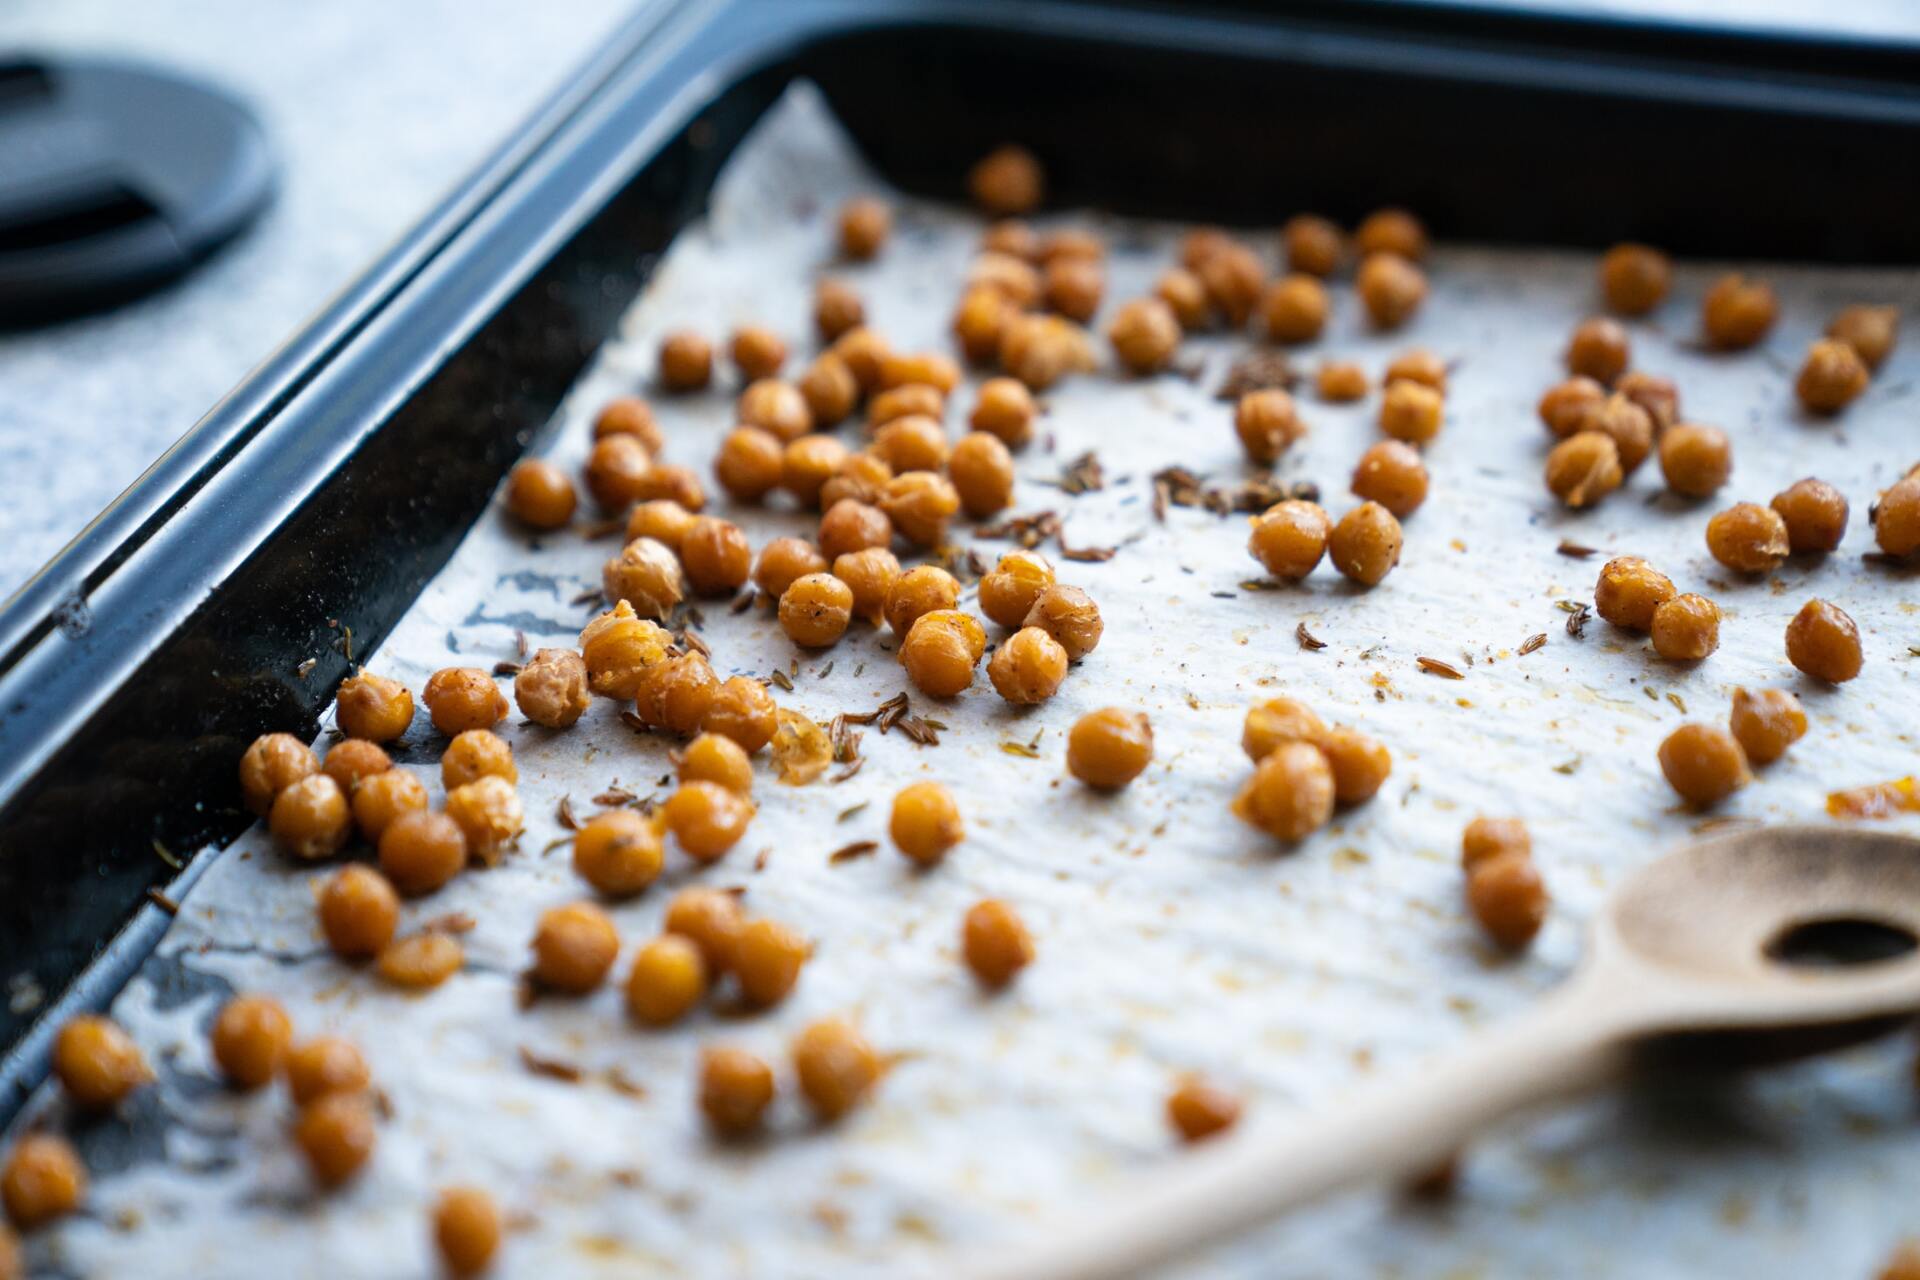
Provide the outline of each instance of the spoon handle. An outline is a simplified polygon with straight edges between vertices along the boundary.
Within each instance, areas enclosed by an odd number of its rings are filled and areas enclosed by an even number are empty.
[[[1373,1082],[1322,1110],[1215,1139],[1097,1207],[1033,1240],[950,1272],[961,1280],[1095,1280],[1132,1275],[1342,1187],[1373,1179],[1410,1179],[1433,1169],[1501,1117],[1522,1108],[1597,1087],[1624,1072],[1626,1040],[1578,982],[1521,1017],[1397,1078]]]

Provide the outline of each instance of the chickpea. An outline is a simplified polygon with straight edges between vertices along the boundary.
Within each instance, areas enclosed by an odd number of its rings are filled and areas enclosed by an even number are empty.
[[[378,842],[379,869],[399,892],[411,896],[429,894],[451,881],[467,864],[468,850],[464,829],[448,815],[420,809],[400,814],[385,829]]]
[[[1522,949],[1532,941],[1545,921],[1551,901],[1532,858],[1506,853],[1477,862],[1468,869],[1466,890],[1468,905],[1478,923],[1499,946],[1512,952]]]
[[[705,494],[697,475],[687,466],[655,464],[641,480],[635,498],[641,502],[658,501],[671,501],[691,513],[703,510],[705,503]]]
[[[788,926],[766,919],[754,919],[742,924],[733,949],[732,968],[742,994],[750,1004],[764,1008],[778,1003],[790,993],[811,953],[811,946],[803,936]]]
[[[790,493],[805,507],[816,508],[820,507],[822,489],[847,461],[848,450],[838,439],[824,435],[806,435],[788,444],[783,453],[780,485]]]
[[[1671,379],[1639,371],[1629,371],[1620,377],[1614,385],[1616,393],[1625,397],[1648,415],[1657,436],[1675,425],[1679,419],[1679,397],[1677,387]]]
[[[1081,228],[1061,228],[1048,233],[1040,241],[1038,251],[1040,261],[1045,264],[1068,260],[1103,261],[1106,253],[1105,245],[1097,234]]]
[[[725,438],[715,459],[714,470],[721,487],[736,500],[749,503],[757,502],[778,485],[782,474],[783,446],[771,433],[756,427],[738,427]]]
[[[1242,746],[1249,759],[1257,763],[1286,742],[1303,742],[1320,747],[1328,737],[1328,729],[1317,713],[1303,703],[1290,697],[1279,696],[1249,708],[1243,724]]]
[[[823,429],[835,425],[847,418],[855,408],[859,393],[858,383],[843,360],[829,352],[823,354],[810,364],[799,380],[798,388],[809,409],[812,429]]]
[[[1582,322],[1573,331],[1565,357],[1570,376],[1585,376],[1603,385],[1610,385],[1625,372],[1630,362],[1630,343],[1625,329],[1616,321],[1606,317],[1593,317]]]
[[[1302,741],[1282,742],[1260,760],[1253,775],[1232,804],[1235,816],[1279,839],[1295,843],[1330,820],[1335,800],[1335,784],[1328,758],[1317,746]]]
[[[646,495],[645,483],[653,467],[653,456],[634,435],[621,433],[602,437],[592,447],[584,468],[583,477],[588,491],[601,508],[610,513],[619,512]]]
[[[689,734],[698,729],[712,704],[720,683],[706,658],[696,652],[678,655],[647,669],[642,685],[636,696],[636,711],[647,724],[678,734]]]
[[[1708,497],[1726,483],[1732,468],[1732,452],[1729,439],[1723,430],[1709,425],[1681,423],[1664,432],[1659,439],[1659,461],[1668,489],[1687,497]]]
[[[332,1188],[343,1184],[357,1174],[371,1156],[377,1139],[371,1103],[361,1094],[337,1093],[324,1096],[302,1110],[294,1128],[294,1136],[316,1181],[323,1187]]]
[[[1524,821],[1518,818],[1494,818],[1481,815],[1474,818],[1463,831],[1461,862],[1463,869],[1470,870],[1479,863],[1503,856],[1514,856],[1529,860],[1533,852],[1530,833]]]
[[[1056,584],[1044,587],[1037,595],[1021,625],[1041,627],[1062,645],[1071,661],[1079,661],[1096,648],[1105,629],[1098,606],[1088,594],[1080,588]]]
[[[928,781],[911,784],[897,793],[892,804],[888,831],[894,843],[907,858],[923,866],[930,866],[940,861],[948,851],[964,838],[964,825],[951,793],[942,784]]]
[[[676,501],[669,499],[651,499],[637,504],[629,514],[625,535],[628,542],[645,538],[659,542],[677,555],[685,533],[696,517],[693,513]]]
[[[1378,422],[1383,433],[1394,439],[1415,444],[1429,443],[1439,435],[1444,422],[1444,399],[1440,392],[1422,384],[1407,380],[1398,380],[1387,383],[1380,408]]]
[[[1546,392],[1539,403],[1538,410],[1541,420],[1555,436],[1565,439],[1584,429],[1586,418],[1606,400],[1608,394],[1596,381],[1583,376],[1574,376],[1556,385]]]
[[[963,507],[971,517],[981,519],[1007,509],[1012,503],[1015,477],[1012,460],[1005,444],[995,435],[982,431],[974,431],[965,436],[955,447],[948,461],[948,472]]]
[[[1383,385],[1399,381],[1410,381],[1429,388],[1444,395],[1448,384],[1448,369],[1446,363],[1435,353],[1425,347],[1413,347],[1402,352],[1389,364],[1383,376]]]
[[[484,776],[495,775],[512,782],[518,782],[518,771],[509,745],[490,730],[466,730],[455,737],[441,759],[442,786],[449,791]]]
[[[263,1087],[277,1076],[292,1039],[293,1026],[282,1005],[271,997],[245,994],[231,998],[220,1010],[210,1031],[210,1048],[215,1062],[231,1086],[245,1092]]]
[[[880,392],[873,397],[868,406],[868,422],[876,431],[899,419],[917,417],[932,419],[937,423],[945,414],[945,395],[935,387],[921,383],[906,383]]]
[[[371,1085],[371,1073],[363,1055],[351,1042],[339,1037],[321,1036],[294,1048],[285,1059],[284,1070],[290,1096],[296,1105],[302,1106],[332,1093],[358,1093]]]
[[[754,806],[746,797],[718,783],[697,780],[682,783],[662,808],[666,823],[686,854],[702,862],[715,861],[733,847],[744,834],[754,815]]]
[[[1055,315],[1020,315],[1009,318],[1003,328],[999,356],[1003,369],[1031,390],[1045,390],[1073,372],[1086,372],[1094,367],[1093,351],[1085,331],[1070,321]]]
[[[577,496],[572,482],[560,468],[543,459],[526,459],[517,464],[509,474],[505,491],[505,502],[508,512],[516,519],[531,528],[544,531],[563,528],[571,521],[577,505]]]
[[[1188,270],[1197,271],[1202,263],[1222,250],[1231,248],[1235,242],[1225,231],[1215,227],[1199,227],[1188,232],[1182,239],[1179,259],[1182,266]]]
[[[939,471],[946,465],[948,458],[948,443],[943,427],[934,418],[917,414],[910,414],[889,420],[875,432],[870,448],[895,474],[913,471]]]
[[[53,1045],[51,1069],[67,1096],[80,1110],[101,1112],[115,1106],[129,1094],[152,1079],[153,1073],[140,1049],[124,1029],[107,1017],[81,1014],[62,1025]]]
[[[1354,234],[1355,249],[1361,255],[1392,253],[1411,261],[1422,261],[1427,255],[1429,247],[1427,232],[1418,218],[1407,210],[1395,207],[1386,207],[1369,214],[1360,224]]]
[[[423,695],[433,726],[441,732],[450,736],[472,729],[488,729],[506,716],[509,705],[489,673],[474,667],[451,667],[436,671],[428,680]]]
[[[848,331],[835,340],[830,350],[845,362],[855,377],[863,394],[870,394],[878,388],[881,362],[892,351],[886,340],[871,329],[863,325]]]
[[[1826,553],[1837,549],[1844,535],[1849,517],[1849,503],[1831,484],[1809,477],[1798,481],[1772,498],[1770,505],[1782,518],[1786,526],[1790,550],[1795,553]]]
[[[1167,1099],[1166,1110],[1169,1122],[1184,1142],[1196,1143],[1233,1127],[1241,1116],[1242,1104],[1238,1098],[1197,1077],[1190,1076],[1183,1079]]]
[[[1066,754],[1067,773],[1096,790],[1119,790],[1134,781],[1150,765],[1153,748],[1152,725],[1144,712],[1111,706],[1082,715],[1069,732]]]
[[[854,614],[877,626],[883,616],[886,602],[901,573],[898,561],[891,551],[880,547],[870,547],[859,551],[840,555],[833,562],[833,574],[848,586],[852,593]]]
[[[774,1095],[774,1078],[771,1070],[763,1060],[745,1051],[729,1047],[709,1047],[702,1052],[699,1096],[700,1106],[710,1128],[722,1138],[739,1137],[759,1129],[762,1118]]]
[[[1126,303],[1115,314],[1108,328],[1107,336],[1121,362],[1136,374],[1151,374],[1166,369],[1176,353],[1182,334],[1181,322],[1172,307],[1158,298],[1141,298]]]
[[[802,538],[782,537],[770,541],[763,547],[753,570],[753,581],[762,592],[776,600],[799,578],[825,571],[828,563],[813,544]]]
[[[759,681],[745,676],[733,676],[720,683],[713,693],[699,724],[701,731],[721,734],[731,739],[750,755],[758,751],[770,741],[777,727],[777,709],[771,696]]]
[[[963,295],[951,321],[951,329],[966,359],[973,364],[984,364],[996,357],[1008,318],[1018,311],[1003,290],[988,284],[973,284]],[[1023,264],[1018,264],[1023,270],[1032,271]]]
[[[1739,350],[1752,347],[1764,339],[1773,326],[1778,314],[1777,298],[1769,285],[1760,281],[1751,281],[1736,273],[1723,276],[1709,290],[1703,300],[1702,320],[1705,337],[1711,346],[1724,350]]]
[[[665,859],[660,835],[646,817],[633,809],[612,809],[591,819],[574,834],[572,862],[576,873],[596,891],[609,897],[622,898],[641,893],[659,877]]]
[[[839,1018],[826,1018],[808,1025],[793,1042],[793,1056],[796,1075],[802,1094],[820,1120],[830,1123],[847,1114],[871,1092],[883,1073],[882,1060],[865,1038],[849,1023]]]
[[[1232,241],[1228,241],[1191,268],[1200,279],[1213,308],[1225,317],[1230,327],[1237,330],[1245,326],[1261,297],[1267,282],[1266,271],[1258,255],[1246,246]]]
[[[1310,342],[1319,337],[1325,325],[1330,307],[1326,288],[1313,274],[1295,273],[1283,277],[1268,288],[1262,300],[1261,309],[1267,335],[1271,341],[1292,344]]]
[[[1645,411],[1622,395],[1614,394],[1588,412],[1582,422],[1582,430],[1604,433],[1614,441],[1620,465],[1624,474],[1629,475],[1639,467],[1651,453],[1654,442],[1653,421]]]
[[[944,542],[949,522],[961,505],[957,488],[944,477],[931,470],[917,470],[896,475],[888,484],[879,504],[895,531],[915,546],[934,547]]]
[[[952,610],[934,610],[921,616],[910,627],[899,648],[898,657],[910,680],[922,692],[937,699],[954,697],[971,685],[975,668],[985,651],[985,631],[970,615]]]
[[[543,648],[536,651],[516,675],[514,682],[514,701],[525,718],[550,729],[564,729],[577,722],[590,704],[588,667],[581,654],[566,648]]]
[[[1306,434],[1307,428],[1299,417],[1292,397],[1284,390],[1272,388],[1245,393],[1237,403],[1234,424],[1236,433],[1248,458],[1261,465],[1271,465],[1295,442]]]
[[[1627,242],[1613,246],[1602,258],[1599,271],[1601,291],[1608,309],[1619,314],[1634,316],[1647,314],[1662,302],[1670,289],[1672,265],[1667,255],[1645,245]]]
[[[345,794],[332,778],[322,773],[308,776],[282,790],[274,801],[268,817],[268,827],[276,843],[295,857],[307,860],[321,859],[340,851],[351,833],[351,814]]]
[[[1402,521],[1412,515],[1424,502],[1428,493],[1429,477],[1419,452],[1399,440],[1385,440],[1372,445],[1362,456],[1354,472],[1350,487],[1355,496],[1378,503]]]
[[[885,512],[872,505],[849,498],[842,498],[831,505],[824,514],[819,526],[817,542],[823,554],[836,560],[841,556],[868,548],[886,548],[891,541],[893,530],[891,521]]]
[[[270,733],[256,738],[243,755],[239,768],[241,789],[246,808],[263,818],[269,813],[277,796],[288,787],[319,772],[320,760],[307,745],[288,733]]]
[[[29,1133],[19,1139],[0,1171],[0,1202],[13,1222],[24,1231],[32,1231],[73,1213],[87,1196],[89,1182],[86,1170],[77,1152],[64,1138],[48,1133]]]
[[[318,900],[318,919],[329,946],[341,958],[352,959],[370,958],[391,942],[397,925],[400,905],[397,892],[385,876],[370,868],[356,864],[345,867],[329,879]]]
[[[902,353],[890,352],[880,360],[879,385],[883,390],[916,384],[930,386],[944,398],[958,388],[962,375],[959,367],[951,358],[937,352]]]
[[[450,1276],[464,1279],[482,1274],[490,1267],[499,1249],[504,1229],[501,1214],[492,1196],[483,1190],[471,1187],[450,1187],[440,1193],[433,1212],[433,1234],[443,1267]]]
[[[1795,392],[1802,405],[1811,413],[1827,415],[1839,412],[1866,390],[1870,377],[1867,365],[1849,343],[1835,339],[1822,339],[1811,344],[1795,384]]]
[[[804,395],[791,383],[769,376],[756,379],[743,389],[736,403],[736,416],[739,424],[760,427],[770,432],[783,443],[799,438],[813,429],[812,415]]]
[[[603,592],[608,600],[629,604],[638,615],[656,619],[665,619],[686,594],[687,576],[673,550],[658,541],[642,537],[627,543],[619,554],[605,562],[603,569]],[[691,538],[699,520],[712,518],[698,517],[688,528],[687,539]],[[430,709],[432,705],[431,684],[427,693]],[[703,568],[709,566],[707,560],[702,559]],[[506,711],[501,699],[501,715]],[[683,539],[683,551],[688,543]]]
[[[848,201],[841,209],[838,220],[839,245],[843,255],[854,260],[869,260],[876,256],[887,241],[892,229],[892,210],[886,202],[872,197],[862,197]]]
[[[688,583],[697,594],[711,596],[732,594],[747,582],[752,566],[752,552],[745,534],[736,523],[702,515],[696,518],[687,531],[682,543],[680,557]]]
[[[664,1027],[680,1020],[696,1005],[705,992],[707,984],[706,967],[700,951],[690,940],[669,932],[643,946],[635,956],[625,987],[626,1004],[630,1014],[637,1021],[651,1027]]]
[[[1843,610],[1826,601],[1815,599],[1807,602],[1790,622],[1786,630],[1786,650],[1789,659],[1796,668],[1815,679],[1836,684],[1851,680],[1859,674],[1863,664],[1862,647],[1856,623]]]
[[[24,1280],[26,1272],[18,1238],[13,1231],[0,1221],[0,1280]]]
[[[1341,726],[1329,730],[1317,744],[1325,755],[1332,773],[1336,801],[1344,806],[1358,804],[1374,797],[1392,771],[1391,755],[1385,746],[1372,737],[1352,728]]]
[[[1737,687],[1733,694],[1730,718],[1730,730],[1750,762],[1758,764],[1769,764],[1780,758],[1792,744],[1805,735],[1808,725],[1807,717],[1797,697],[1786,690],[1761,690],[1756,694]]]
[[[1877,372],[1894,345],[1899,321],[1899,308],[1887,306],[1851,305],[1839,312],[1826,330],[1826,336],[1845,342],[1854,349],[1870,370]]]
[[[394,986],[411,991],[432,990],[443,984],[462,968],[465,958],[463,948],[455,939],[441,933],[422,933],[398,940],[383,950],[376,959],[376,971],[383,980]]]
[[[981,246],[982,253],[997,253],[1027,260],[1037,260],[1040,252],[1038,236],[1029,224],[1016,218],[1001,218],[991,224],[982,239]]]
[[[1043,202],[1045,185],[1041,164],[1032,152],[1016,144],[1005,144],[995,149],[973,166],[968,175],[968,188],[973,200],[989,214],[1000,217],[1030,213]]]
[[[654,621],[640,619],[626,600],[620,600],[613,609],[598,616],[583,629],[579,639],[590,687],[596,695],[624,700],[636,697],[648,669],[666,660],[671,642],[669,634]]]
[[[988,663],[988,675],[996,691],[1006,700],[1017,705],[1037,704],[1053,696],[1064,677],[1068,663],[1065,649],[1045,631],[1037,627],[1027,627],[1019,630],[997,649]]]
[[[1337,270],[1344,251],[1343,235],[1338,226],[1326,218],[1308,214],[1299,214],[1288,220],[1281,230],[1283,252],[1290,270],[1321,278],[1330,277]]]
[[[995,251],[983,251],[968,268],[964,288],[967,293],[984,290],[996,295],[1015,310],[1025,310],[1039,305],[1043,295],[1043,277],[1033,264],[1038,258],[1037,248],[1031,258]]]
[[[807,574],[795,580],[779,598],[779,620],[783,630],[793,642],[803,647],[816,648],[832,645],[845,633],[853,615],[854,593],[848,585],[829,573],[818,572]]]
[[[1349,511],[1334,525],[1328,540],[1328,555],[1335,568],[1348,578],[1365,586],[1375,586],[1398,564],[1403,542],[1399,521],[1380,503],[1368,501]]]
[[[1625,629],[1642,632],[1650,631],[1655,611],[1662,605],[1674,599],[1677,593],[1672,580],[1641,557],[1625,556],[1612,559],[1604,565],[1596,582],[1594,604],[1595,610],[1603,620]]]
[[[531,975],[549,989],[568,994],[585,994],[600,986],[618,955],[619,939],[614,924],[604,911],[589,902],[576,902],[547,910],[541,917],[531,945],[534,957]]]
[[[1327,361],[1322,364],[1316,374],[1316,391],[1321,399],[1330,403],[1349,403],[1364,399],[1369,389],[1367,375],[1358,364],[1348,361]]]
[[[1155,283],[1154,296],[1170,310],[1183,331],[1192,332],[1204,328],[1210,319],[1210,304],[1204,283],[1192,271],[1176,266],[1164,272]]]
[[[1718,648],[1720,611],[1712,601],[1695,594],[1682,594],[1659,605],[1653,614],[1650,630],[1654,649],[1663,658],[1673,661],[1697,661],[1710,655]]]
[[[1550,492],[1567,506],[1579,509],[1596,503],[1620,487],[1624,479],[1619,448],[1612,436],[1602,431],[1584,429],[1563,440],[1549,453],[1545,466],[1545,483]]]
[[[596,440],[618,434],[632,435],[652,454],[656,455],[664,449],[665,440],[649,404],[642,398],[635,396],[619,396],[608,402],[595,419],[592,433]]]
[[[1052,565],[1036,551],[1016,550],[1002,555],[993,570],[983,576],[979,583],[978,596],[980,607],[990,620],[1003,627],[1016,628],[1021,626],[1039,594],[1055,583],[1055,573]],[[958,586],[956,582],[954,597],[939,607],[950,607],[957,598]]]
[[[1247,545],[1250,555],[1262,564],[1274,578],[1290,582],[1304,579],[1324,556],[1332,526],[1326,513],[1318,504],[1302,500],[1285,500],[1270,507],[1260,515],[1250,519],[1251,531]]]
[[[524,810],[514,786],[503,778],[488,776],[448,792],[444,812],[459,825],[466,838],[469,852],[488,866],[497,864],[508,846],[524,828]]]
[[[1394,253],[1380,252],[1368,255],[1363,259],[1356,281],[1358,291],[1373,327],[1382,330],[1396,330],[1411,319],[1424,301],[1428,288],[1425,274],[1410,261]]]
[[[1047,308],[1082,324],[1088,322],[1098,309],[1104,289],[1104,272],[1098,261],[1074,257],[1049,260],[1042,273],[1043,298]]]
[[[1878,504],[1869,511],[1878,546],[1885,554],[1899,558],[1907,557],[1920,549],[1920,472],[1911,472],[1881,494]]]
[[[687,392],[704,389],[711,380],[713,355],[710,343],[700,335],[686,330],[666,335],[661,344],[658,360],[658,379],[668,391]]]
[[[829,344],[864,323],[864,304],[858,292],[846,282],[830,278],[821,278],[815,288],[813,312],[816,329],[822,341]],[[833,360],[851,377],[851,370],[835,355]],[[852,384],[856,397],[860,389],[856,379]],[[803,379],[803,395],[806,390]]]
[[[748,325],[736,328],[730,341],[729,354],[744,380],[749,383],[776,377],[787,356],[787,344],[773,331],[764,327]]]
[[[1666,779],[1683,800],[1695,808],[1706,808],[1718,803],[1751,780],[1747,759],[1740,744],[1728,731],[1717,726],[1687,722],[1675,730],[1662,742],[1658,754],[1659,764]]]
[[[1004,988],[1035,958],[1035,947],[1031,935],[1015,910],[1005,901],[986,899],[976,904],[965,915],[962,931],[962,949],[968,967],[983,986],[996,990]]]
[[[363,670],[342,682],[336,693],[336,722],[341,731],[351,738],[380,742],[390,742],[402,736],[411,724],[414,712],[413,696],[402,683]]]
[[[1729,568],[1746,573],[1762,573],[1772,570],[1789,555],[1790,547],[1785,520],[1771,508],[1752,503],[1740,503],[1713,516],[1707,526],[1706,545],[1715,559]]]
[[[709,971],[716,974],[729,972],[733,970],[739,937],[746,923],[735,894],[711,888],[696,886],[681,891],[669,902],[662,928],[667,932],[685,937],[699,948]]]

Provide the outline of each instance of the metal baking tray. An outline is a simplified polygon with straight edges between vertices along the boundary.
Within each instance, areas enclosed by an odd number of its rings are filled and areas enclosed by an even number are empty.
[[[1415,207],[1439,237],[1595,247],[1632,236],[1684,253],[1856,263],[1920,261],[1910,156],[1920,137],[1920,54],[1903,46],[1405,3],[1242,3],[1162,9],[1109,0],[681,0],[644,7],[475,174],[326,311],[263,363],[0,611],[0,1125],[43,1073],[50,1031],[72,1011],[104,1004],[151,948],[200,865],[180,855],[231,841],[251,820],[238,806],[233,767],[248,740],[270,728],[310,734],[353,658],[377,645],[451,553],[645,282],[657,256],[702,204],[728,153],[793,77],[813,79],[879,171],[909,192],[958,199],[966,165],[1000,140],[1021,139],[1044,158],[1056,203],[1231,224],[1309,207],[1346,220],[1387,201]]]

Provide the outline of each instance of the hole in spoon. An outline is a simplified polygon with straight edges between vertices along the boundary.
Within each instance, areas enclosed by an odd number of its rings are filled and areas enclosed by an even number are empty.
[[[1837,918],[1809,921],[1788,927],[1765,947],[1765,954],[1772,960],[1797,967],[1836,968],[1883,962],[1912,952],[1920,942],[1913,933],[1905,928],[1865,918]]]

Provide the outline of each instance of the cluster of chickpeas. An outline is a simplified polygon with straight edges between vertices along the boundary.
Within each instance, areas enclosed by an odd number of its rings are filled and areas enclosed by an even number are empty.
[[[1280,695],[1250,708],[1243,724],[1242,748],[1255,765],[1254,773],[1233,802],[1234,815],[1283,842],[1297,842],[1326,824],[1336,807],[1357,805],[1374,797],[1391,772],[1392,760],[1387,748],[1371,736],[1347,726],[1328,727],[1314,710],[1296,699]]]
[[[1712,654],[1718,648],[1721,613],[1714,601],[1693,593],[1678,593],[1671,579],[1641,557],[1625,556],[1608,561],[1601,570],[1595,586],[1594,609],[1602,619],[1623,629],[1650,635],[1655,652],[1669,661],[1698,661]]]
[[[1522,819],[1479,816],[1471,821],[1463,831],[1461,863],[1465,876],[1468,907],[1485,932],[1501,947],[1517,951],[1527,946],[1543,926],[1551,901],[1533,859],[1530,832]]]
[[[1727,728],[1695,721],[1680,725],[1662,742],[1657,757],[1666,780],[1688,805],[1703,809],[1715,805],[1752,780],[1751,764],[1771,764],[1807,731],[1808,719],[1797,697],[1788,690],[1769,689],[1754,692],[1738,687],[1733,695]]]

